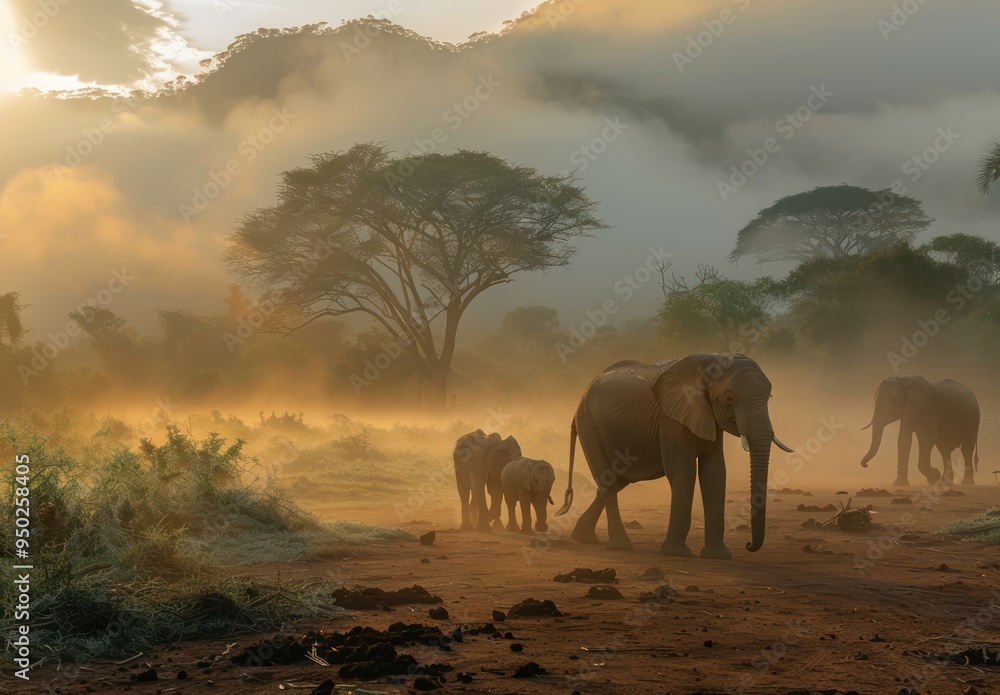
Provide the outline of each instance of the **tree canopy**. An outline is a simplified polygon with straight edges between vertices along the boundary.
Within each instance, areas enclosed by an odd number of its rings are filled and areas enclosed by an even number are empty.
[[[754,255],[759,262],[776,261],[806,261],[816,258],[840,258],[883,251],[897,241],[910,241],[933,221],[922,209],[920,201],[896,193],[890,189],[875,191],[846,184],[819,188],[785,197],[758,213],[757,217],[739,231],[736,245],[730,257],[733,261],[748,255]]]
[[[515,273],[566,266],[576,251],[573,240],[605,226],[594,214],[595,206],[571,177],[550,177],[484,152],[461,150],[451,154],[391,155],[382,144],[359,144],[347,151],[315,155],[310,166],[284,172],[278,191],[279,203],[246,216],[231,239],[227,262],[248,286],[262,289],[267,318],[265,329],[290,332],[323,317],[357,314],[371,317],[412,358],[425,385],[425,401],[442,407],[445,402],[447,376],[454,353],[459,322],[474,299],[491,287],[508,282]]]

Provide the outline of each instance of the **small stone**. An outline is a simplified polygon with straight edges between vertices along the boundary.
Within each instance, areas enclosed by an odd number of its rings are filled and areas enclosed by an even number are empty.
[[[419,537],[419,540],[422,545],[429,546],[434,544],[436,537],[435,531],[431,531],[424,534]]]
[[[494,622],[504,622],[506,619],[506,614],[499,610],[492,610],[492,618]]]
[[[517,653],[522,652],[524,649],[523,645],[519,643],[513,643],[509,645],[511,651]]]
[[[447,610],[443,607],[434,607],[436,608],[431,608],[428,612],[430,618],[436,620],[446,620],[449,618],[449,614]]]

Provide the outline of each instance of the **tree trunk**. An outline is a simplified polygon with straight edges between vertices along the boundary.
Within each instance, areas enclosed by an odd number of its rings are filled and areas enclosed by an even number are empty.
[[[446,411],[447,401],[447,380],[450,367],[446,366],[439,366],[433,370],[424,382],[423,393],[423,404],[425,409],[430,411],[441,412]]]

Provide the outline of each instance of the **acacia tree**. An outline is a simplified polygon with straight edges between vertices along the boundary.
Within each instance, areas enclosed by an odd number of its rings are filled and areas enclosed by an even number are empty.
[[[508,282],[515,273],[566,266],[576,250],[571,241],[605,226],[594,215],[595,206],[571,177],[547,177],[528,167],[516,166],[488,153],[460,150],[454,153],[392,156],[382,144],[360,144],[347,151],[313,155],[310,166],[283,173],[276,204],[247,215],[232,236],[227,258],[231,269],[250,287],[261,289],[266,318],[262,329],[288,333],[321,318],[358,314],[368,316],[388,332],[396,343],[388,352],[406,350],[418,368],[425,405],[443,408],[460,320],[476,298],[491,287]]]
[[[817,258],[842,258],[855,255],[861,256],[885,250],[898,241],[910,241],[932,222],[922,208],[920,201],[899,194],[890,189],[877,191],[846,185],[817,188],[783,198],[759,213],[755,219],[739,231],[736,246],[730,257],[733,261],[747,255],[755,255],[760,263],[771,261],[805,261]]]
[[[1000,139],[995,139],[990,145],[983,157],[980,163],[980,170],[978,179],[979,191],[983,194],[987,194],[994,183],[1000,179]]]

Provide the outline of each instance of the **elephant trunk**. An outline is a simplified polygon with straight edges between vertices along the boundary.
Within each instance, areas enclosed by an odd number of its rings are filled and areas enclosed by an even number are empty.
[[[867,468],[869,463],[879,450],[885,428],[888,424],[886,420],[875,415],[869,426],[872,428],[872,434],[870,448],[861,461],[861,467]]]
[[[774,439],[774,434],[768,414],[766,400],[748,405],[746,416],[746,431],[740,433],[746,436],[750,447],[751,499],[751,542],[746,544],[746,549],[751,552],[756,552],[762,547],[765,535],[768,475],[771,444]]]

